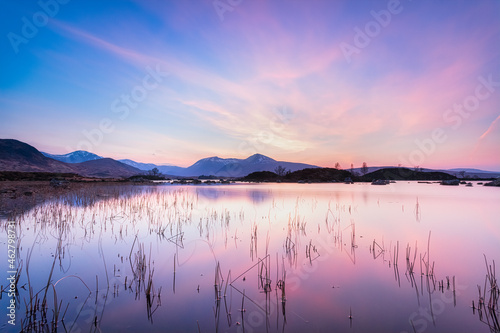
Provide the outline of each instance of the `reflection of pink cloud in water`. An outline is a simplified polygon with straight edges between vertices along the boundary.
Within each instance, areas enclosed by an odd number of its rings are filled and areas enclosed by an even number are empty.
[[[153,281],[156,292],[161,287],[162,304],[153,317],[153,328],[166,327],[184,329],[196,318],[203,328],[215,328],[214,309],[216,305],[214,283],[216,262],[220,264],[222,278],[226,280],[231,272],[226,298],[233,316],[233,324],[242,320],[239,311],[243,289],[246,295],[244,320],[247,326],[259,331],[265,328],[266,315],[260,307],[265,308],[266,295],[258,285],[260,271],[259,260],[268,255],[272,291],[269,295],[271,321],[282,323],[280,290],[276,299],[276,283],[282,276],[283,262],[286,273],[286,298],[287,330],[294,332],[326,327],[340,331],[350,329],[349,310],[353,313],[353,327],[362,331],[390,331],[392,327],[407,329],[409,317],[421,308],[435,302],[437,328],[456,328],[456,318],[466,318],[460,325],[470,331],[477,330],[475,317],[469,317],[468,308],[445,303],[440,292],[426,294],[426,276],[421,277],[419,260],[427,251],[427,238],[431,230],[430,258],[434,266],[435,278],[440,281],[455,276],[460,290],[457,299],[460,305],[476,297],[475,285],[484,281],[483,252],[491,261],[498,252],[500,239],[495,208],[500,194],[495,188],[473,187],[446,187],[435,184],[399,183],[379,187],[366,184],[238,184],[226,186],[165,186],[121,200],[110,198],[96,202],[94,209],[97,215],[95,228],[106,221],[107,228],[100,237],[113,291],[115,283],[119,289],[118,297],[110,295],[101,328],[121,327],[130,330],[148,324],[144,291],[136,299],[135,290],[124,290],[125,275],[134,289],[128,253],[133,262],[140,243],[144,245],[148,266],[154,269]],[[98,274],[101,290],[106,280],[103,260],[94,249],[98,247],[98,239],[92,238],[83,244],[81,252],[71,248],[73,261],[69,273],[77,274],[90,284]],[[415,241],[418,246],[415,270],[419,298],[406,273],[405,250],[407,245],[411,246],[411,256],[415,251]],[[296,261],[289,261],[284,246],[287,236],[295,243]],[[399,284],[395,277],[393,252],[399,240]],[[40,255],[30,267],[43,267],[44,254],[50,263],[53,258],[40,247]],[[221,303],[220,329],[227,328],[224,304]],[[314,247],[312,264],[306,256],[306,248],[311,243]],[[84,230],[78,227],[74,229],[74,239],[84,238]],[[90,208],[72,207],[74,217]],[[158,224],[166,228],[163,238],[156,235]],[[355,229],[355,248],[351,249],[351,232]],[[377,246],[375,256],[370,250],[374,240],[384,251]],[[61,284],[61,294],[71,294],[70,290]],[[415,212],[418,197],[419,217]],[[174,257],[176,260],[174,293]],[[228,281],[223,281],[223,294]],[[122,230],[120,239],[116,230]]]

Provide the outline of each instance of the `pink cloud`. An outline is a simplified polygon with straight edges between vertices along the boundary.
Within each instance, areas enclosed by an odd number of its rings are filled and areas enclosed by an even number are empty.
[[[484,139],[493,131],[498,131],[499,128],[500,114],[490,125],[486,131],[480,136],[479,140],[483,140]]]
[[[448,126],[443,120],[445,110],[474,92],[485,58],[484,48],[493,32],[466,35],[461,42],[452,45],[443,42],[447,36],[454,36],[453,24],[449,24],[439,33],[419,34],[406,29],[416,19],[410,13],[407,25],[402,21],[394,21],[370,46],[363,50],[349,68],[339,47],[332,40],[352,40],[352,30],[339,32],[333,37],[315,33],[314,29],[297,32],[286,28],[273,14],[271,5],[259,2],[249,4],[234,11],[220,28],[202,33],[213,57],[224,61],[224,72],[165,46],[152,49],[141,48],[131,42],[124,41],[120,44],[58,21],[56,26],[62,31],[96,48],[103,50],[140,68],[158,65],[191,89],[188,95],[176,91],[176,86],[160,87],[161,92],[169,92],[153,101],[159,106],[172,99],[183,104],[189,115],[206,123],[233,141],[215,149],[231,153],[231,145],[255,136],[260,131],[268,129],[276,106],[287,105],[294,111],[294,116],[279,133],[275,133],[275,140],[264,148],[275,157],[288,156],[287,146],[303,152],[301,156],[313,163],[322,163],[329,159],[321,156],[326,151],[340,159],[343,165],[348,165],[354,157],[378,160],[409,151],[414,147],[403,148],[391,142],[403,138],[412,144],[413,139],[425,135],[437,127]],[[421,56],[414,69],[404,58],[407,54],[402,50],[398,61],[394,54],[394,45],[385,44],[385,38],[396,32],[398,28],[408,32],[408,47],[419,51]],[[452,142],[442,146],[448,150],[441,156],[428,156],[427,163],[449,163],[453,154],[459,153]],[[366,149],[367,143],[380,146],[382,150]],[[307,21],[316,24],[314,16],[306,11]],[[476,118],[470,117],[469,125],[476,127]],[[493,109],[483,109],[481,113],[488,114]],[[173,24],[180,27],[184,24],[181,20]],[[224,33],[224,29],[232,30],[233,35]],[[230,40],[228,36],[240,36]],[[205,147],[210,150],[209,141]],[[394,65],[389,62],[396,58]],[[457,157],[457,162],[465,160]]]

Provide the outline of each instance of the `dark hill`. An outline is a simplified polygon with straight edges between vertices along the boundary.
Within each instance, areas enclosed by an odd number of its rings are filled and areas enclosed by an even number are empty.
[[[121,177],[128,177],[139,174],[143,173],[143,171],[133,167],[110,158],[101,158],[103,159],[92,160],[80,163],[72,164],[78,174],[90,177],[108,178]]]
[[[343,182],[347,177],[351,177],[350,172],[331,168],[308,168],[288,173],[284,176],[280,176],[273,172],[267,171],[254,172],[241,179],[243,181],[270,182],[274,182],[278,181],[283,182],[310,182],[314,183],[329,182]]]
[[[275,173],[270,171],[258,171],[256,172],[250,173],[250,174],[242,178],[243,181],[256,182],[273,182],[277,181],[281,179],[282,178]]]
[[[5,171],[39,172],[50,172],[73,173],[75,172],[73,168],[62,162],[51,159],[46,157],[35,148],[27,144],[17,140],[9,139],[0,139],[0,170]]]
[[[300,181],[309,182],[340,182],[344,181],[347,177],[351,177],[351,173],[344,170],[340,170],[332,168],[307,168],[305,169],[299,170],[288,174],[283,177],[284,181],[291,182],[296,182]]]
[[[406,168],[383,168],[360,177],[359,176],[360,180],[365,181],[371,181],[376,179],[391,180],[447,180],[456,179],[456,177],[447,173],[443,172],[428,172],[416,171]]]

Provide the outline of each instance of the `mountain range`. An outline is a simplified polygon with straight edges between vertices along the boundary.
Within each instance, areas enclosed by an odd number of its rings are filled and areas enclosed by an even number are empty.
[[[144,173],[155,168],[168,177],[197,177],[201,175],[223,177],[242,177],[256,171],[275,171],[279,166],[291,172],[308,168],[318,168],[318,166],[308,164],[278,161],[261,154],[255,154],[245,159],[212,157],[200,159],[189,167],[183,167],[168,165],[159,165],[151,163],[142,163],[127,159],[116,160],[109,158],[105,158],[89,152],[81,150],[62,155],[57,155],[39,151],[34,147],[20,141],[12,139],[0,139],[0,171],[48,172],[69,173],[75,173],[83,176],[105,178],[128,177]],[[500,176],[500,172],[494,172],[468,168],[455,168],[447,170],[420,169],[425,172],[438,171],[445,172],[458,176],[463,172],[468,177],[492,178]],[[368,167],[368,172],[372,172],[386,167]],[[353,168],[354,173],[361,174],[361,168]]]
[[[203,175],[209,176],[210,175],[220,177],[241,177],[257,171],[273,171],[279,166],[292,172],[306,168],[318,168],[318,166],[307,164],[282,161],[277,161],[261,154],[255,154],[245,159],[212,157],[201,159],[187,168],[169,165],[157,165],[150,163],[142,163],[127,159],[120,159],[118,161],[143,171],[148,171],[157,168],[161,173],[172,176],[189,177],[195,177]],[[46,156],[67,163],[78,163],[87,162],[91,160],[97,160],[103,158],[95,154],[84,151],[77,151],[63,155],[57,155],[41,152]]]
[[[245,159],[229,158],[221,158],[216,156],[202,159],[187,168],[183,168],[174,166],[157,166],[160,171],[167,174],[186,177],[191,176],[211,175],[219,177],[241,177],[256,171],[273,171],[280,166],[288,171],[295,171],[307,168],[318,168],[318,166],[301,163],[297,163],[282,161],[277,161],[261,154],[255,154]]]
[[[103,158],[77,163],[67,163],[46,156],[32,146],[17,140],[9,139],[0,139],[0,171],[44,172],[61,173],[73,173],[88,177],[109,178],[124,177],[128,177],[142,173],[142,171],[136,168],[109,158]],[[70,157],[66,157],[70,160],[75,160]]]
[[[201,175],[223,177],[241,177],[256,171],[275,171],[278,166],[292,172],[306,168],[317,168],[317,166],[307,164],[282,161],[278,161],[260,154],[255,154],[245,159],[212,157],[202,159],[187,168],[168,165],[157,165],[149,163],[142,163],[127,159],[119,160],[107,158],[85,151],[77,151],[62,155],[57,155],[39,151],[34,147],[20,141],[11,139],[0,139],[0,171],[46,172],[75,173],[82,176],[106,178],[125,177],[142,174],[157,167],[160,172],[169,177],[197,177]]]
[[[277,166],[282,166],[292,172],[306,168],[317,168],[318,166],[306,164],[278,161],[260,154],[256,154],[245,159],[211,157],[202,159],[190,166],[186,168],[170,165],[159,165],[151,163],[144,163],[138,162],[128,159],[119,159],[118,161],[144,171],[148,171],[156,168],[164,174],[174,176],[193,177],[203,175],[211,175],[223,177],[228,177],[235,175],[234,177],[241,177],[257,171],[274,171]],[[500,172],[488,171],[470,168],[437,169],[421,168],[420,171],[427,172],[446,172],[459,177],[463,171],[467,177],[492,178],[500,177]],[[76,151],[63,155],[55,155],[42,152],[44,155],[60,161],[71,163],[78,163],[103,158],[95,154],[85,151]],[[373,172],[385,168],[396,168],[393,166],[368,166],[367,173]],[[361,175],[361,168],[353,168],[352,171]],[[347,167],[345,170],[351,171]]]

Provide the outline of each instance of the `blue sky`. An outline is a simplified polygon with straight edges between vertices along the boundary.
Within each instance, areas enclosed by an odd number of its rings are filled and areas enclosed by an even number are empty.
[[[64,153],[82,148],[109,157],[186,166],[203,157],[212,156],[243,158],[258,152],[277,159],[332,166],[338,161],[343,167],[358,166],[365,161],[370,165],[419,165],[425,167],[477,167],[499,171],[500,107],[500,1],[248,1],[119,1],[43,0],[37,1],[2,1],[1,21],[0,137],[18,139],[50,153]]]

